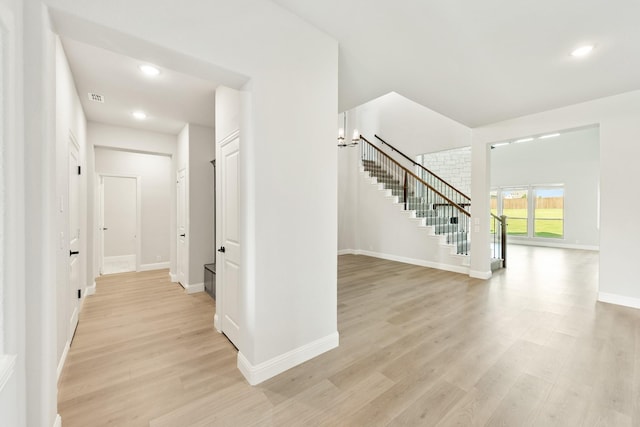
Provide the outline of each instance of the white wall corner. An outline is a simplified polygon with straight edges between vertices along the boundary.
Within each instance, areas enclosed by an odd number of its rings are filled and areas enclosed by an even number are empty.
[[[56,414],[56,418],[53,427],[62,427],[62,423],[61,416],[58,414]]]
[[[468,275],[472,278],[476,278],[479,279],[486,280],[490,279],[492,276],[492,271],[482,271],[470,270]]]
[[[96,294],[96,292],[97,286],[95,281],[94,280],[93,284],[85,288],[85,297],[88,296],[90,296]]]
[[[256,385],[300,364],[301,364],[328,351],[338,347],[339,343],[339,334],[337,331],[327,336],[312,342],[266,361],[256,365],[252,365],[248,359],[240,352],[238,352],[237,366],[250,385]]]
[[[338,250],[337,254],[339,255],[337,256],[344,255],[350,255],[348,254],[355,255],[356,253],[357,252],[353,249],[340,249],[342,250]]]
[[[204,292],[204,283],[198,283],[196,284],[188,284],[184,287],[186,291],[187,294],[192,294],[202,292]]]
[[[602,292],[598,292],[598,301],[600,302],[613,304],[633,308],[640,309],[640,298],[637,298]]]
[[[170,279],[171,282],[176,283],[178,282],[177,278],[177,274],[171,273],[170,271],[169,275]]]
[[[71,342],[67,341],[61,357],[58,364],[57,369],[57,380],[59,380],[66,361],[67,356],[70,349],[70,343]]]

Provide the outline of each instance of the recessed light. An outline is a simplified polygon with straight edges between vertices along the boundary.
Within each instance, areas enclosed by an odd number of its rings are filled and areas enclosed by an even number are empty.
[[[152,77],[154,77],[160,74],[160,70],[156,67],[151,65],[145,64],[139,66],[140,71],[147,76]]]
[[[143,111],[134,111],[132,114],[134,118],[135,118],[138,120],[143,120],[147,118],[147,116],[145,112]]]
[[[552,138],[556,137],[560,135],[560,133],[551,133],[553,134],[548,134],[540,136],[539,139],[545,139]]]
[[[576,49],[571,52],[571,56],[578,57],[582,57],[587,55],[593,50],[594,46],[592,45],[585,45]]]
[[[529,142],[534,140],[534,138],[530,137],[521,139],[515,141],[515,143],[522,143]]]

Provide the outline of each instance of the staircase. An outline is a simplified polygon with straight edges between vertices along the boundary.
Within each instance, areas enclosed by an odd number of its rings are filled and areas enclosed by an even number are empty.
[[[462,264],[467,264],[471,247],[470,236],[470,214],[467,209],[471,203],[471,199],[424,167],[418,164],[376,135],[376,138],[382,142],[382,146],[386,145],[410,162],[415,168],[417,173],[414,173],[380,148],[361,136],[361,164],[364,172],[394,197],[396,202],[402,206],[403,210],[409,212],[411,218],[417,218],[419,227],[428,227],[433,234],[439,238],[441,243],[450,247],[451,253],[467,258]],[[497,231],[503,231],[499,221],[492,226],[495,242]],[[492,260],[492,269],[501,267],[505,264],[501,260]],[[497,244],[502,247],[502,240]],[[500,232],[498,237],[504,236]]]

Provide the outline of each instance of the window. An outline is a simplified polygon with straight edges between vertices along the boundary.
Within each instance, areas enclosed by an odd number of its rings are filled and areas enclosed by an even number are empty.
[[[557,238],[563,238],[564,212],[564,188],[560,187],[551,187],[549,188],[535,188],[534,233],[534,237]]]
[[[492,190],[490,195],[491,207],[491,212],[497,215],[507,215],[507,233],[511,236],[525,238],[552,238],[561,239],[564,235],[564,185],[549,185],[547,186],[526,186],[514,188],[501,188]]]
[[[509,235],[522,236],[528,236],[529,224],[528,188],[515,188],[513,189],[505,189],[501,191],[502,211],[501,215],[506,215],[508,218],[507,225],[508,223],[507,231]]]

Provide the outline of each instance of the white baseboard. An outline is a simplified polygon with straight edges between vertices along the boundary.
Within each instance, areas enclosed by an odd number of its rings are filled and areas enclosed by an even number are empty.
[[[566,243],[555,242],[551,241],[527,240],[522,240],[515,238],[510,238],[508,242],[509,244],[518,245],[528,246],[547,247],[567,249],[575,249],[582,250],[599,251],[599,245],[586,245]]]
[[[222,333],[222,331],[220,327],[218,313],[214,314],[214,327],[218,333]]]
[[[59,380],[61,374],[69,351],[70,349],[70,343],[71,342],[67,341],[64,348],[63,353],[59,361],[57,368],[57,380]]]
[[[405,263],[408,264],[431,268],[463,274],[469,274],[469,267],[465,266],[458,266],[433,262],[394,255],[361,250],[353,250],[351,253],[355,255],[364,255],[387,260]]]
[[[177,277],[177,275],[170,272],[169,275],[170,276],[170,280],[172,283],[176,283],[178,282]]]
[[[56,414],[56,418],[53,427],[62,427],[62,423],[61,416],[58,414]]]
[[[96,282],[94,281],[92,285],[85,288],[85,297],[88,296],[94,295],[96,292]]]
[[[598,301],[637,309],[640,309],[640,299],[638,298],[629,297],[615,294],[600,292],[598,294]]]
[[[472,278],[474,278],[486,280],[490,279],[492,276],[492,271],[482,271],[470,270],[468,275]]]
[[[187,294],[191,294],[200,292],[204,292],[204,283],[199,283],[195,284],[188,284],[185,288]]]
[[[130,255],[104,257],[102,269],[102,274],[110,274],[136,271],[136,257],[135,253]]]
[[[204,283],[192,284],[186,284],[179,282],[178,282],[185,290],[187,294],[191,294],[200,292],[204,292]]]
[[[338,256],[342,255],[355,254],[355,250],[351,249],[340,249],[342,250],[338,250]]]
[[[16,356],[12,355],[0,355],[0,392],[2,391],[7,383],[14,373],[16,360]]]
[[[252,365],[241,352],[238,352],[237,367],[245,377],[250,385],[256,385],[281,373],[332,349],[338,347],[339,343],[339,334],[337,331],[325,337],[315,341],[256,365]]]
[[[170,263],[168,262],[162,262],[158,263],[146,264],[141,264],[140,266],[140,270],[138,271],[150,271],[170,268]]]

